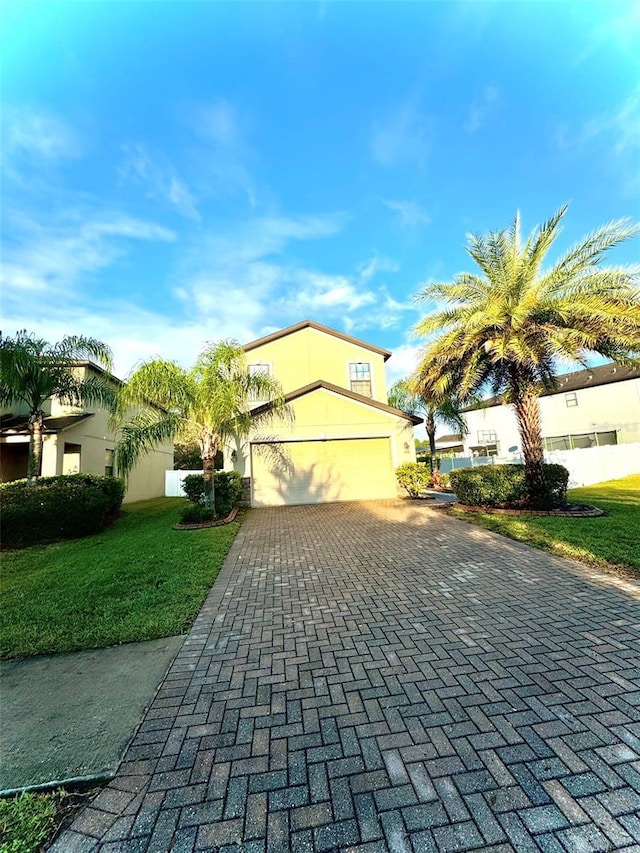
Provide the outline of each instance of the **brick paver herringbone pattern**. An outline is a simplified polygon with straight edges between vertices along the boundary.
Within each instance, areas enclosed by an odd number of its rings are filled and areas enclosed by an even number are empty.
[[[633,584],[616,588],[593,579],[588,571],[406,501],[252,510],[207,601],[129,749],[117,776],[54,845],[54,851],[205,851],[268,853],[339,850],[360,853],[487,850],[581,853],[613,850],[640,851],[640,590]]]

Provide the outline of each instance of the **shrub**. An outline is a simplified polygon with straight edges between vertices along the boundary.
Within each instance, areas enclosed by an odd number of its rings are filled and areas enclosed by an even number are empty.
[[[183,523],[201,523],[214,520],[215,516],[213,510],[201,504],[191,503],[181,509],[180,520]]]
[[[406,490],[410,497],[417,498],[423,491],[429,487],[431,476],[431,472],[429,468],[421,463],[406,462],[399,466],[396,470],[396,477],[400,485]]]
[[[217,517],[225,517],[241,497],[242,491],[242,480],[240,474],[234,471],[219,471],[214,474],[214,493],[215,511]],[[205,498],[204,475],[194,474],[184,478],[183,489],[190,502],[197,507],[204,507]]]
[[[528,500],[528,496],[524,465],[487,465],[473,468],[459,469],[449,473],[451,485],[460,503],[473,506],[524,506]],[[547,491],[547,501],[550,506],[557,506],[566,502],[566,495],[569,473],[563,466],[555,464],[543,464]]]
[[[2,541],[6,544],[33,543],[45,540],[86,536],[101,530],[111,501],[101,485],[83,480],[82,476],[65,476],[50,478],[42,478],[35,482],[25,481],[4,484],[1,491],[2,503]]]
[[[193,474],[185,477],[182,483],[182,488],[188,500],[195,505],[203,505],[205,493],[204,484],[204,474]]]
[[[10,487],[12,489],[24,489],[36,485],[47,488],[60,484],[79,483],[98,487],[106,496],[108,501],[107,508],[107,514],[112,514],[120,510],[126,489],[124,480],[116,477],[96,475],[85,473],[79,473],[70,475],[59,475],[48,477],[40,477],[35,482],[25,478],[0,485],[0,490]]]
[[[242,494],[242,479],[239,473],[235,471],[219,471],[214,476],[215,502],[216,514],[220,517],[225,517],[237,503]]]

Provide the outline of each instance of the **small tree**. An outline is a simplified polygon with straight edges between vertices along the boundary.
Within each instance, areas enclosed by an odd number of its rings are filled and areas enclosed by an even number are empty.
[[[392,386],[388,396],[389,404],[409,414],[424,418],[431,456],[436,454],[436,432],[437,420],[465,435],[467,432],[467,425],[460,411],[460,405],[453,395],[424,397],[415,390],[411,379],[401,379]]]
[[[23,330],[12,337],[0,337],[0,404],[4,407],[17,404],[27,406],[30,440],[27,476],[33,480],[41,475],[42,467],[44,404],[50,397],[57,397],[61,402],[74,406],[97,403],[111,410],[115,405],[117,394],[112,382],[97,376],[78,378],[77,361],[92,360],[107,369],[111,367],[112,355],[108,346],[103,342],[85,336],[66,336],[59,342],[52,344]]]
[[[286,412],[287,408],[279,383],[272,377],[264,373],[250,374],[247,367],[244,351],[235,340],[207,344],[192,368],[186,369],[172,361],[154,360],[143,364],[133,372],[119,397],[121,436],[116,449],[116,459],[119,471],[127,475],[139,457],[164,441],[177,437],[184,442],[197,442],[203,463],[206,507],[214,507],[214,474],[216,454],[230,437],[246,437],[253,426]],[[253,415],[250,404],[253,399],[269,402],[269,406]],[[132,418],[127,415],[132,407],[138,410]]]

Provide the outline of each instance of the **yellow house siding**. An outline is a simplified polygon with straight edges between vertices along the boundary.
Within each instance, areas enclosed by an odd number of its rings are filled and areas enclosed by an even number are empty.
[[[251,442],[265,438],[269,440],[298,441],[316,439],[340,439],[356,437],[386,437],[391,439],[392,460],[394,468],[406,461],[415,461],[415,449],[412,423],[404,418],[380,410],[323,388],[320,388],[294,400],[290,405],[292,420],[274,421],[251,433]]]
[[[383,356],[371,350],[340,339],[311,327],[307,327],[250,350],[246,355],[248,364],[269,364],[275,377],[281,384],[285,393],[289,393],[318,379],[322,379],[345,388],[350,389],[349,364],[361,362],[371,364],[372,398],[382,402],[387,402],[387,389]]]
[[[252,506],[290,505],[355,500],[365,500],[394,497],[395,489],[390,438],[353,438],[343,440],[295,441],[284,443],[279,446],[287,461],[284,466],[271,456],[259,455],[260,445],[252,445],[252,466],[254,473],[252,485]]]

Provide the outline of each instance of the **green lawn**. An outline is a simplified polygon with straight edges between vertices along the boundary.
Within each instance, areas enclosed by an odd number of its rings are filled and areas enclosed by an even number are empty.
[[[43,843],[52,837],[57,827],[57,822],[65,795],[61,792],[56,791],[44,794],[36,793],[23,793],[15,797],[0,800],[0,853],[37,853],[42,849]]]
[[[457,517],[491,530],[557,554],[604,568],[623,567],[631,574],[640,577],[640,474],[568,491],[568,500],[572,503],[590,504],[602,508],[608,515],[597,518],[581,518],[506,516],[466,512],[453,508],[452,513]]]
[[[0,628],[0,657],[11,658],[100,647],[127,642],[153,639],[185,632],[193,621],[222,564],[239,528],[238,522],[219,527],[192,531],[173,531],[172,526],[178,519],[178,508],[184,505],[184,499],[159,498],[124,506],[126,515],[101,533],[84,539],[67,541],[3,553],[1,583],[3,601]]]

